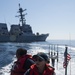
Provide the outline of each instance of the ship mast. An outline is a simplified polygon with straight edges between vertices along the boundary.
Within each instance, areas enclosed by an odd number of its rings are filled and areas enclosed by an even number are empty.
[[[23,27],[23,24],[26,24],[25,14],[26,16],[27,14],[28,13],[24,14],[22,13],[28,9],[24,9],[24,10],[20,7],[20,3],[19,5],[19,9],[18,13],[19,13],[21,14],[15,17],[20,17],[20,21]]]

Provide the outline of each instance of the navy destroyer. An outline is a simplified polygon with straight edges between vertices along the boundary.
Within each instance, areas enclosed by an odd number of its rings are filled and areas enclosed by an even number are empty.
[[[0,42],[32,42],[45,41],[46,39],[49,35],[48,33],[46,34],[40,34],[38,33],[34,34],[32,30],[32,27],[28,24],[26,24],[26,22],[25,15],[27,15],[22,13],[27,10],[25,8],[24,10],[20,7],[20,3],[19,5],[19,12],[18,10],[19,15],[17,17],[21,18],[20,19],[20,23],[19,24],[15,24],[11,25],[10,31],[8,31],[7,24],[5,23],[0,23]]]

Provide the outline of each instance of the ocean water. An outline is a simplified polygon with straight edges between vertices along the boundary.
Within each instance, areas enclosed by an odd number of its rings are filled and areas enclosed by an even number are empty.
[[[50,54],[48,53],[52,51],[57,53],[58,50],[58,62],[56,58],[55,61],[55,67],[54,65],[55,69],[56,75],[65,75],[65,69],[63,68],[64,54],[65,49],[65,45],[67,45],[68,49],[68,53],[70,54],[71,58],[71,60],[69,62],[67,71],[67,75],[75,75],[74,70],[75,72],[75,40],[70,40],[72,41],[66,40],[48,40],[45,42],[40,42],[26,43],[0,43],[0,75],[10,75],[10,72],[13,62],[16,60],[15,53],[17,49],[22,47],[23,48],[24,48],[28,50],[28,54],[32,54],[32,55],[36,54],[36,53],[41,51],[47,53],[48,54]],[[52,65],[52,64],[50,61],[50,65]],[[51,59],[49,60],[51,61]]]

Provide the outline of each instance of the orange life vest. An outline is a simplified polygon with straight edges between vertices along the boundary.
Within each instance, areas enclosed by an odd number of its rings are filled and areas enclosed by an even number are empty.
[[[11,75],[23,75],[26,71],[27,70],[23,68],[26,60],[27,59],[29,58],[32,59],[31,57],[33,56],[29,55],[23,55],[23,56],[19,58],[15,63],[14,61],[14,65],[12,67],[11,71]]]
[[[42,75],[53,75],[54,71],[54,68],[53,68],[47,64],[46,63],[46,67]],[[39,75],[36,65],[35,64],[31,66],[30,73],[29,75]]]

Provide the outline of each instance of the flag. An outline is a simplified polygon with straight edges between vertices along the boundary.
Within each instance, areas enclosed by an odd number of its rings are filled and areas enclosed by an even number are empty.
[[[66,47],[64,54],[64,58],[63,67],[66,68],[71,58],[70,54],[67,53],[67,49]]]

